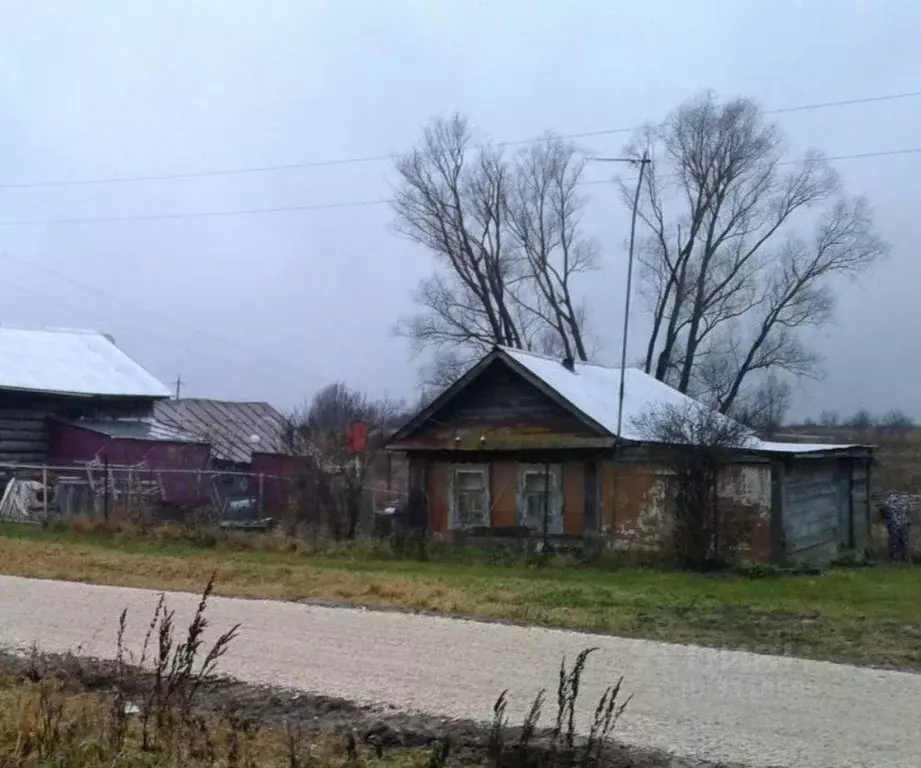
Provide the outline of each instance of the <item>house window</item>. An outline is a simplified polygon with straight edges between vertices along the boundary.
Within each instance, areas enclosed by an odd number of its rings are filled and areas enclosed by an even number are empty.
[[[453,481],[452,528],[461,529],[483,527],[490,527],[490,510],[488,472],[487,468],[482,466],[461,466],[454,469]]]
[[[563,531],[562,501],[559,465],[525,465],[520,467],[519,476],[519,524],[536,532],[543,532],[545,511],[547,516],[548,533],[560,535]]]

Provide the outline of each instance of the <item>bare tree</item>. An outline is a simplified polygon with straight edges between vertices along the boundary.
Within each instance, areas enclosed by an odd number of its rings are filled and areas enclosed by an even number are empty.
[[[668,404],[655,409],[634,421],[634,426],[645,440],[660,444],[667,452],[667,461],[673,473],[670,494],[674,512],[674,544],[678,558],[687,567],[704,570],[724,565],[731,557],[739,532],[722,515],[719,493],[720,478],[734,453],[750,444],[755,437],[749,428],[737,421],[693,401],[681,405]]]
[[[759,433],[763,437],[769,439],[775,436],[782,426],[789,410],[792,392],[789,382],[781,379],[772,371],[766,376],[761,384],[742,402],[737,401],[729,414],[736,420]]]
[[[574,278],[594,266],[598,249],[580,232],[580,216],[584,202],[576,190],[585,165],[573,146],[551,136],[509,158],[504,149],[485,143],[475,143],[466,119],[459,116],[435,120],[424,130],[419,146],[396,162],[399,181],[393,204],[397,231],[435,256],[437,272],[420,283],[413,297],[420,310],[402,320],[398,330],[411,339],[416,350],[437,352],[436,371],[454,372],[473,355],[495,344],[555,353],[583,360],[590,354],[585,335],[586,312],[575,292]]]
[[[892,432],[908,432],[914,429],[914,420],[902,411],[898,409],[892,409],[884,414],[880,421],[880,426]]]
[[[754,393],[751,387],[771,371],[783,371],[798,377],[818,374],[819,357],[802,342],[800,330],[828,322],[832,315],[834,278],[860,274],[888,249],[874,233],[871,210],[864,199],[843,197],[839,179],[821,155],[812,151],[794,163],[784,161],[784,139],[776,126],[765,121],[757,105],[747,98],[720,103],[711,93],[682,105],[662,126],[645,129],[628,151],[636,156],[649,147],[656,159],[642,186],[639,216],[647,232],[639,250],[644,292],[653,318],[644,361],[645,371],[685,392],[709,400],[725,413]],[[806,213],[813,212],[814,232],[810,237],[800,233]],[[634,190],[626,183],[621,187],[625,202],[632,206]]]
[[[875,419],[868,409],[864,408],[860,408],[850,419],[848,422],[848,426],[857,431],[866,431],[875,425]]]
[[[317,493],[320,503],[327,508],[334,534],[351,538],[355,536],[359,525],[364,485],[375,459],[383,448],[389,429],[395,426],[405,417],[406,407],[404,403],[388,399],[374,400],[340,382],[335,382],[317,392],[307,407],[293,414],[288,423],[288,441],[308,462],[317,479]],[[357,422],[363,424],[367,434],[364,445],[355,445],[350,438],[349,427]]]

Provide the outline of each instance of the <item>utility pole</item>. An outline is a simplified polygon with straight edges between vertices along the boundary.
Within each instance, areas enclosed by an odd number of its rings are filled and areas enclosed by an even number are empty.
[[[172,383],[175,388],[175,399],[178,400],[180,399],[181,389],[183,382],[181,378],[181,373],[177,375],[177,379]]]
[[[632,289],[632,280],[635,250],[635,239],[639,202],[646,165],[652,163],[646,151],[640,159],[628,158],[593,157],[588,159],[595,162],[606,162],[627,163],[639,166],[639,173],[632,206],[630,235],[628,253],[628,266],[624,309],[623,334],[621,351],[617,422],[617,438],[619,439],[622,426],[622,418],[627,347]]]
[[[628,252],[628,265],[624,309],[623,332],[620,363],[617,420],[614,448],[614,461],[617,462],[621,440],[627,346],[629,325],[632,288],[632,280],[635,250],[635,237],[639,203],[646,166],[650,164],[651,160],[648,155],[648,151],[644,151],[642,158],[621,158],[593,157],[588,159],[597,162],[605,162],[626,163],[639,166],[639,172],[632,206],[630,234]],[[616,514],[618,488],[618,472],[615,466],[613,489],[614,494],[613,505]]]

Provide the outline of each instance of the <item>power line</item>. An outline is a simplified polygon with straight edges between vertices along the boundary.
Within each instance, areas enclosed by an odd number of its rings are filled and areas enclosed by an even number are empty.
[[[762,110],[762,114],[782,114],[872,103],[914,98],[921,96],[921,91],[903,93],[844,100],[813,103],[778,108],[767,110]],[[558,138],[567,139],[589,138],[624,133],[631,133],[645,127],[637,124],[638,126],[622,127],[585,132],[567,134]],[[513,145],[535,143],[542,140],[537,138],[515,141],[503,142],[503,145]],[[657,124],[652,127],[663,127],[665,124]]]
[[[269,165],[187,172],[110,177],[93,179],[0,183],[0,189],[17,189],[63,187],[117,184],[122,183],[188,179],[238,175],[267,172],[272,172],[343,165],[369,163],[393,160],[398,155],[389,154],[363,157],[344,158]]]
[[[317,372],[278,358],[273,357],[257,349],[248,346],[234,339],[228,338],[183,322],[182,326],[183,330],[204,337],[208,337],[222,344],[235,347],[245,353],[259,357],[269,362],[286,367],[314,379],[318,379],[326,383],[332,383],[333,380]],[[82,290],[91,291],[107,299],[131,305],[133,309],[138,310],[137,303],[106,291],[96,286],[84,283],[56,270],[35,262],[4,252],[0,252],[0,257],[31,267]],[[176,319],[167,313],[144,307],[143,313],[161,318],[178,326]],[[177,385],[177,392],[181,382],[181,375],[178,382],[172,382]],[[70,308],[79,311],[84,311],[70,304]],[[143,333],[156,336],[144,328]],[[25,289],[34,293],[34,289]],[[284,381],[289,385],[293,383]]]
[[[241,216],[368,207],[393,203],[392,197],[358,201],[349,201],[255,208],[236,209],[216,211],[183,212],[160,214],[149,214],[118,216],[78,217],[71,218],[0,221],[0,227],[68,225],[176,220]],[[921,147],[887,150],[848,154],[826,157],[828,161],[852,160],[916,154],[921,153]],[[578,182],[582,185],[610,184],[610,179],[601,179]],[[790,160],[780,163],[784,165],[799,164],[803,160]]]
[[[109,223],[132,221],[170,220],[196,218],[268,214],[275,213],[364,207],[388,204],[391,199],[376,199],[374,200],[337,202],[299,205],[197,212],[95,217],[81,217],[58,219],[15,221],[0,222],[0,226],[21,226],[66,224]]]
[[[232,168],[157,174],[145,174],[72,180],[54,180],[30,182],[0,182],[0,189],[22,189],[85,186],[188,179],[240,175],[381,162],[394,160],[398,155],[390,153],[373,155]],[[921,91],[908,92],[834,101],[810,103],[766,110],[763,114],[781,114],[908,99],[921,96]],[[634,132],[644,126],[635,125],[591,131],[563,134],[555,137],[566,140],[579,139]],[[534,137],[524,139],[499,142],[499,146],[513,146],[545,142],[547,137]]]

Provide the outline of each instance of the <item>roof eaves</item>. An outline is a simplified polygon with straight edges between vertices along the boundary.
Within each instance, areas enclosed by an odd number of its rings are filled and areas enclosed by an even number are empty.
[[[478,376],[491,362],[497,358],[501,350],[496,346],[476,362],[461,376],[445,389],[426,406],[419,411],[402,426],[395,431],[385,443],[385,448],[392,449],[395,444],[406,439],[429,419],[431,415],[448,402]]]

